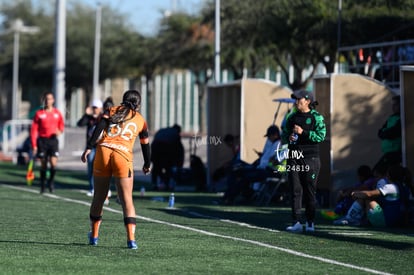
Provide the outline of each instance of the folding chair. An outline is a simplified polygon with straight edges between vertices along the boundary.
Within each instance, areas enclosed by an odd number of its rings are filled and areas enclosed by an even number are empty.
[[[286,173],[277,173],[275,177],[271,177],[267,178],[264,182],[261,183],[259,188],[256,192],[255,197],[255,202],[256,204],[262,206],[268,206],[274,197],[278,192],[281,186],[287,182],[287,177]]]

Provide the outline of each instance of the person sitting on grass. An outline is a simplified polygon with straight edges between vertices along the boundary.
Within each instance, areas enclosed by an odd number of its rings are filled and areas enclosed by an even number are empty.
[[[334,221],[334,225],[360,225],[365,214],[369,224],[375,227],[389,227],[403,225],[407,209],[410,190],[413,190],[411,174],[408,169],[398,164],[388,167],[387,178],[379,180],[375,189],[373,190],[367,190],[355,191],[351,193],[352,198],[355,200],[351,207],[344,218]]]
[[[333,211],[331,210],[322,210],[321,213],[325,218],[330,219],[336,219],[340,217],[345,215],[353,203],[354,201],[351,196],[352,191],[367,190],[371,190],[375,188],[375,185],[378,179],[373,175],[373,173],[368,165],[362,165],[358,167],[357,172],[358,181],[355,185],[339,190],[336,201],[336,205]]]

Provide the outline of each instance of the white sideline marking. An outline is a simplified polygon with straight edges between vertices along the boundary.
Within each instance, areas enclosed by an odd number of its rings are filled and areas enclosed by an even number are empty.
[[[336,235],[353,236],[371,236],[374,234],[363,232],[330,232],[327,234]]]
[[[288,253],[293,255],[316,260],[322,262],[340,266],[347,267],[353,269],[364,271],[369,273],[387,275],[391,275],[391,273],[384,272],[368,268],[358,266],[324,258],[307,254],[293,250],[264,243],[247,239],[218,234],[203,230],[181,225],[168,222],[145,217],[141,216],[136,216],[136,218],[146,221],[170,226],[182,229],[200,233],[205,235],[238,241],[255,245],[268,248],[277,250]],[[87,206],[89,207],[91,203],[87,202],[58,196],[54,194],[48,194],[46,193],[42,195],[44,196],[64,201],[71,202]],[[14,186],[5,184],[0,184],[1,186],[10,188],[11,189],[19,190],[34,193],[39,193],[33,190],[23,187]],[[104,206],[105,210],[110,212],[122,214],[122,211],[121,211]]]
[[[199,217],[216,220],[223,222],[231,223],[234,224],[245,227],[254,229],[258,229],[267,231],[272,232],[281,232],[278,230],[270,229],[256,226],[249,224],[235,221],[226,219],[222,219],[215,217],[201,214],[196,212],[195,212],[190,211],[186,212],[194,216]]]

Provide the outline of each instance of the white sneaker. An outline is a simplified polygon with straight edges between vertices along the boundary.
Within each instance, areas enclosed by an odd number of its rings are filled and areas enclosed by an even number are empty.
[[[334,225],[342,225],[359,226],[361,224],[359,220],[355,219],[354,219],[350,217],[345,216],[345,217],[338,219],[334,221],[333,222]]]
[[[314,232],[315,230],[314,223],[312,222],[313,223],[308,223],[307,221],[305,229],[306,232]]]
[[[303,231],[303,227],[301,223],[300,222],[296,222],[294,225],[290,226],[289,225],[286,229],[286,231],[298,233]]]
[[[92,191],[90,191],[85,194],[89,197],[93,197],[94,192]]]

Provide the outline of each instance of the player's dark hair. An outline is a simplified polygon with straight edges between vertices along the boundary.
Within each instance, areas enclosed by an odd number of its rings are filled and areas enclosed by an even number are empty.
[[[52,95],[54,98],[54,94],[52,92],[48,91],[47,91],[43,93],[41,97],[41,104],[43,105],[41,105],[43,109],[46,108],[46,99],[48,95]]]
[[[179,133],[181,133],[181,126],[179,124],[175,124],[171,127],[174,129]]]
[[[113,116],[111,116],[110,121],[111,123],[118,124],[123,122],[134,117],[137,111],[139,110],[141,102],[141,97],[140,93],[136,90],[129,90],[125,92],[123,96],[123,100],[121,104],[117,109]],[[128,118],[128,116],[131,111],[132,115]]]
[[[107,110],[112,107],[114,106],[113,98],[110,96],[106,98],[103,104],[103,110]]]
[[[318,106],[319,105],[318,101],[314,100],[316,101],[312,101],[309,105],[310,110],[311,109],[315,109],[317,105]]]
[[[359,166],[357,170],[357,174],[363,178],[366,179],[370,178],[372,175],[372,171],[370,167],[371,166],[366,165],[363,165]]]

